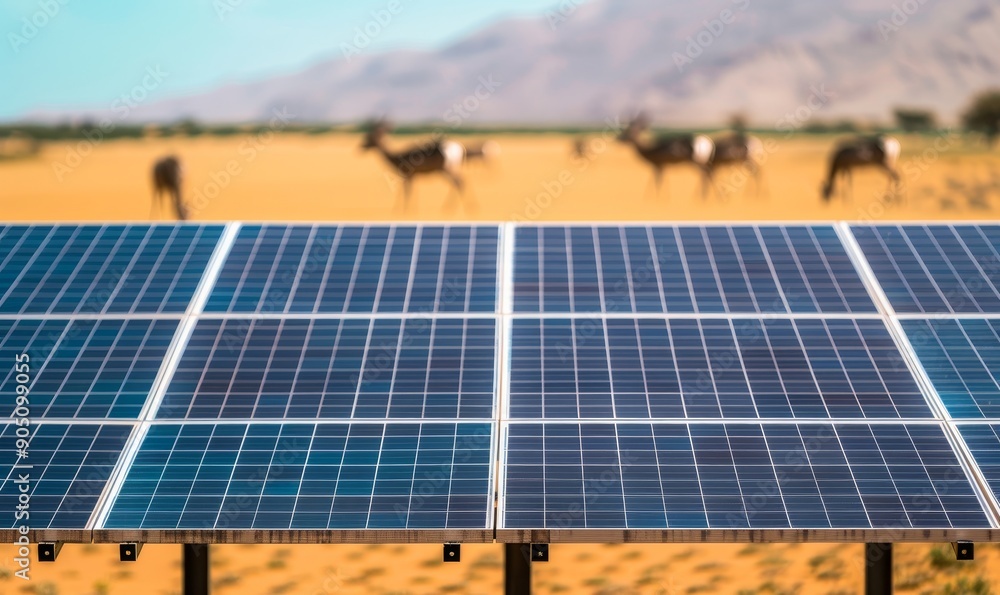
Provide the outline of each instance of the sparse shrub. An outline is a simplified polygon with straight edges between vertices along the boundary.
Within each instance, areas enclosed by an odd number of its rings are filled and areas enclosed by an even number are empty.
[[[238,584],[241,580],[241,575],[234,573],[228,573],[212,581],[212,590],[222,588]]]
[[[752,543],[747,545],[737,552],[737,556],[745,556],[754,555],[760,552],[763,547],[759,544]]]
[[[958,561],[955,555],[950,549],[942,547],[935,547],[929,552],[930,563],[933,568],[940,570],[951,570],[961,566],[962,562]]]
[[[990,595],[991,591],[988,582],[981,577],[976,577],[974,580],[963,577],[954,583],[950,583],[944,586],[941,595]]]
[[[918,571],[911,574],[906,575],[896,582],[894,586],[898,590],[914,590],[919,588],[931,579],[931,575],[922,571]]]

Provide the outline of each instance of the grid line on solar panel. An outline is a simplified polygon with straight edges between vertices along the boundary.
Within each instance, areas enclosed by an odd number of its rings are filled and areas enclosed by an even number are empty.
[[[50,529],[86,529],[102,491],[134,426],[127,424],[114,425],[82,424],[67,425],[43,423],[28,426],[30,441],[25,459],[18,459],[16,446],[17,430],[25,428],[9,422],[4,426],[0,439],[3,444],[0,468],[3,480],[0,490],[0,505],[10,512],[5,528],[14,528],[24,524],[33,530]],[[14,518],[23,484],[29,486],[28,517],[22,520]]]
[[[155,417],[159,419],[266,419],[309,418],[313,419],[404,418],[490,419],[494,417],[497,339],[494,319],[413,319],[310,319],[200,320],[188,341]]]
[[[209,312],[347,313],[398,312],[496,312],[499,228],[494,226],[307,226],[243,225],[205,308]]]
[[[922,367],[951,417],[956,418],[1000,418],[1000,320],[927,318],[929,319],[907,319],[900,322]]]
[[[516,227],[514,266],[514,311],[519,312],[730,312],[734,313],[841,312],[875,313],[875,306],[833,226],[679,226],[675,227],[545,226]]]
[[[39,314],[182,313],[187,308],[222,231],[222,226],[180,225],[58,225],[54,226],[5,226],[0,229],[0,296],[0,313],[26,315]]]
[[[507,423],[499,522],[501,529],[766,529],[770,528],[827,529],[987,528],[991,526],[981,502],[941,428],[934,424],[748,424],[530,423]]]
[[[1000,424],[958,424],[958,429],[977,466],[985,479],[995,501],[1000,501]]]
[[[100,529],[213,529],[217,530],[266,529],[492,529],[493,489],[492,423],[362,423],[294,424],[258,423],[248,424],[152,424]]]
[[[900,313],[931,313],[940,312],[963,313],[1000,313],[1000,225],[880,225],[876,226],[852,226],[851,230],[894,310]]]
[[[913,377],[882,320],[804,320],[744,318],[731,320],[623,319],[514,319],[511,330],[506,406],[510,419],[816,418],[820,419],[879,418],[928,419],[933,414],[919,386]]]
[[[0,355],[6,361],[14,361],[16,355],[24,353],[31,357],[30,406],[32,418],[60,419],[138,418],[152,388],[178,323],[172,319],[85,319],[63,320],[22,318],[18,320],[0,320]],[[1,373],[0,393],[14,395],[17,383],[16,370],[12,367]],[[11,399],[8,414],[13,411],[15,403]]]

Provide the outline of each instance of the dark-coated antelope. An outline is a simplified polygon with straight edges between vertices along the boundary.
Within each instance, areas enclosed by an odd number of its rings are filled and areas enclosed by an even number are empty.
[[[730,135],[714,139],[715,150],[709,165],[710,174],[714,176],[720,168],[736,166],[746,171],[750,178],[754,180],[755,192],[760,197],[761,189],[761,169],[765,156],[764,143],[758,138],[738,131]]]
[[[164,194],[168,194],[172,200],[173,206],[177,213],[178,218],[183,221],[188,219],[188,211],[182,199],[181,190],[182,186],[183,168],[177,156],[170,155],[156,161],[153,167],[153,199],[150,218],[154,216],[159,204],[162,208]]]
[[[714,152],[714,144],[709,137],[697,134],[678,134],[659,137],[648,142],[641,139],[641,134],[649,128],[650,120],[641,114],[628,123],[619,135],[618,140],[633,145],[640,157],[652,166],[654,174],[653,181],[657,194],[662,184],[663,170],[669,165],[689,163],[696,166],[702,173],[702,198],[707,197],[711,176],[710,165]]]
[[[821,191],[824,201],[831,201],[837,182],[842,183],[846,199],[852,185],[851,172],[860,167],[876,167],[884,171],[889,178],[888,196],[895,196],[900,184],[900,178],[896,165],[901,149],[899,141],[892,137],[880,135],[873,137],[862,137],[838,144],[831,155],[828,174]]]
[[[439,138],[399,151],[393,151],[386,146],[385,137],[391,129],[390,125],[382,119],[371,125],[363,140],[362,150],[374,149],[379,151],[403,180],[402,194],[403,208],[407,208],[411,194],[413,178],[418,175],[440,172],[449,180],[459,195],[464,195],[464,185],[461,173],[461,167],[465,157],[465,149],[461,143],[447,139]]]

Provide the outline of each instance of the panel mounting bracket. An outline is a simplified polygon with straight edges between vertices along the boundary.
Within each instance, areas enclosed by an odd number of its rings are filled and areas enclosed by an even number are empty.
[[[960,540],[951,544],[956,555],[956,560],[963,561],[974,560],[974,543],[970,541]]]
[[[460,562],[461,558],[461,544],[455,543],[445,543],[443,546],[443,562]]]
[[[120,544],[120,561],[127,562],[133,562],[137,561],[140,552],[143,546],[143,543],[129,542],[131,543],[124,543]]]
[[[63,546],[63,542],[42,542],[38,544],[37,550],[38,562],[55,562]]]

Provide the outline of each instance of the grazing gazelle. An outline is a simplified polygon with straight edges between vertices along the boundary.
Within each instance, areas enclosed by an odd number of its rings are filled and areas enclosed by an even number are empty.
[[[669,165],[688,163],[697,166],[702,171],[702,197],[706,198],[711,180],[710,164],[714,153],[714,144],[708,136],[693,134],[679,134],[660,137],[650,142],[642,141],[640,134],[649,128],[650,122],[647,116],[640,114],[629,122],[619,135],[618,140],[633,145],[640,157],[651,165],[654,173],[653,182],[658,193],[661,186],[664,168]]]
[[[822,198],[828,202],[832,197],[836,183],[840,178],[844,183],[845,198],[852,185],[851,174],[854,169],[861,167],[876,167],[882,169],[889,178],[889,196],[894,196],[899,189],[900,177],[896,169],[896,165],[901,149],[899,141],[892,137],[880,135],[872,137],[862,137],[838,144],[832,153],[827,177],[822,189]]]
[[[413,177],[417,175],[440,172],[450,181],[459,195],[463,195],[464,187],[460,169],[465,158],[465,149],[462,144],[451,140],[440,138],[399,151],[392,151],[385,145],[385,137],[392,127],[384,120],[379,120],[372,124],[365,136],[362,146],[364,150],[377,149],[403,180],[402,196],[404,211],[409,201]]]
[[[477,144],[470,144],[465,147],[465,161],[470,162],[478,160],[488,164],[492,162],[500,152],[500,146],[496,141],[488,140]]]
[[[759,196],[761,192],[761,167],[765,157],[765,150],[763,142],[757,137],[745,134],[742,130],[738,130],[732,134],[714,140],[715,150],[709,165],[710,174],[714,175],[720,167],[731,166],[738,166],[746,171],[754,181],[755,193]]]
[[[150,219],[155,214],[158,204],[162,205],[164,192],[170,195],[179,219],[183,221],[187,219],[188,215],[187,208],[183,202],[181,193],[183,169],[179,160],[176,156],[170,155],[156,161],[153,167],[153,183],[154,191]]]

